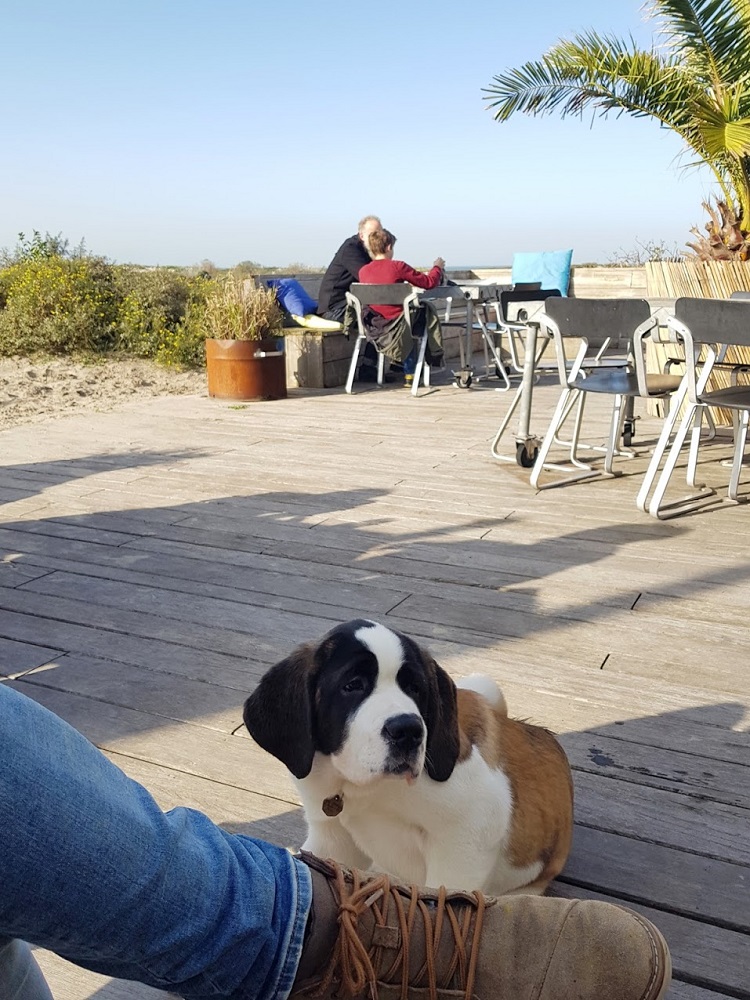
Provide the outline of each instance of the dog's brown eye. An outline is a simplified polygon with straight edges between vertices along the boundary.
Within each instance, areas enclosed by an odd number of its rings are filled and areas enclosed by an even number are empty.
[[[364,689],[364,683],[363,679],[359,677],[355,677],[342,686],[343,693],[351,693],[362,692]]]

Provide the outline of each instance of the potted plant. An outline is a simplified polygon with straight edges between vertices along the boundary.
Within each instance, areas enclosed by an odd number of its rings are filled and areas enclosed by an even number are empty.
[[[287,397],[285,363],[281,333],[283,322],[283,311],[277,300],[274,290],[231,275],[214,283],[208,292],[205,308],[206,356],[209,397],[250,401],[280,399]]]

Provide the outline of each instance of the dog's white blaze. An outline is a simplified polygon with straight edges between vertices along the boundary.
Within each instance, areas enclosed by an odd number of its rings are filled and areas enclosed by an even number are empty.
[[[350,720],[348,734],[340,751],[331,757],[333,765],[345,779],[356,784],[365,784],[382,775],[388,757],[389,747],[382,733],[384,722],[393,716],[401,714],[420,714],[416,703],[399,686],[396,678],[404,659],[404,651],[400,638],[390,630],[376,622],[370,627],[364,627],[357,630],[354,637],[375,654],[378,665],[378,673],[374,689]],[[418,771],[423,767],[426,736],[426,729],[417,763]]]
[[[378,623],[373,622],[371,627],[364,627],[357,630],[354,635],[355,639],[371,650],[378,662],[378,676],[377,685],[389,681],[395,684],[397,673],[403,663],[404,655],[404,650],[400,639],[394,632]]]

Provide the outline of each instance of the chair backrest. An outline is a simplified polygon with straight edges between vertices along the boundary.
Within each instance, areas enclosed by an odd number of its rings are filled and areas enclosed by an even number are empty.
[[[590,349],[599,350],[607,345],[608,350],[626,351],[634,332],[639,325],[650,318],[651,312],[648,302],[642,299],[584,299],[552,297],[546,301],[544,317],[548,317],[554,322],[562,337],[578,338],[587,342]]]
[[[518,313],[511,315],[510,305],[521,303],[536,303],[541,304],[551,297],[560,297],[560,291],[556,289],[541,289],[541,282],[530,282],[526,283],[519,283],[509,290],[500,291],[500,305],[502,316],[505,321],[514,321],[517,317]],[[524,313],[528,317],[528,309]]]
[[[413,286],[405,282],[390,284],[375,284],[355,283],[351,285],[349,291],[351,295],[359,301],[361,305],[402,305],[407,298],[415,294],[415,290]]]
[[[734,295],[731,299],[681,298],[675,302],[675,318],[684,324],[690,332],[694,344],[750,346],[750,301]]]

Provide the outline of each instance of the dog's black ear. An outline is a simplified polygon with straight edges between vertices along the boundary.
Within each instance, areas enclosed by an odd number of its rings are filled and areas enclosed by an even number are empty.
[[[313,733],[313,698],[312,694],[314,651],[310,646],[301,646],[285,659],[271,667],[245,702],[243,714],[243,721],[250,734],[259,745],[285,764],[292,774],[299,779],[305,778],[311,770],[315,749]]]
[[[425,764],[428,775],[435,781],[445,781],[450,778],[458,758],[460,745],[456,686],[450,677],[431,657],[423,653],[424,658],[432,675],[430,686],[430,696],[426,719],[427,731],[426,757]]]

